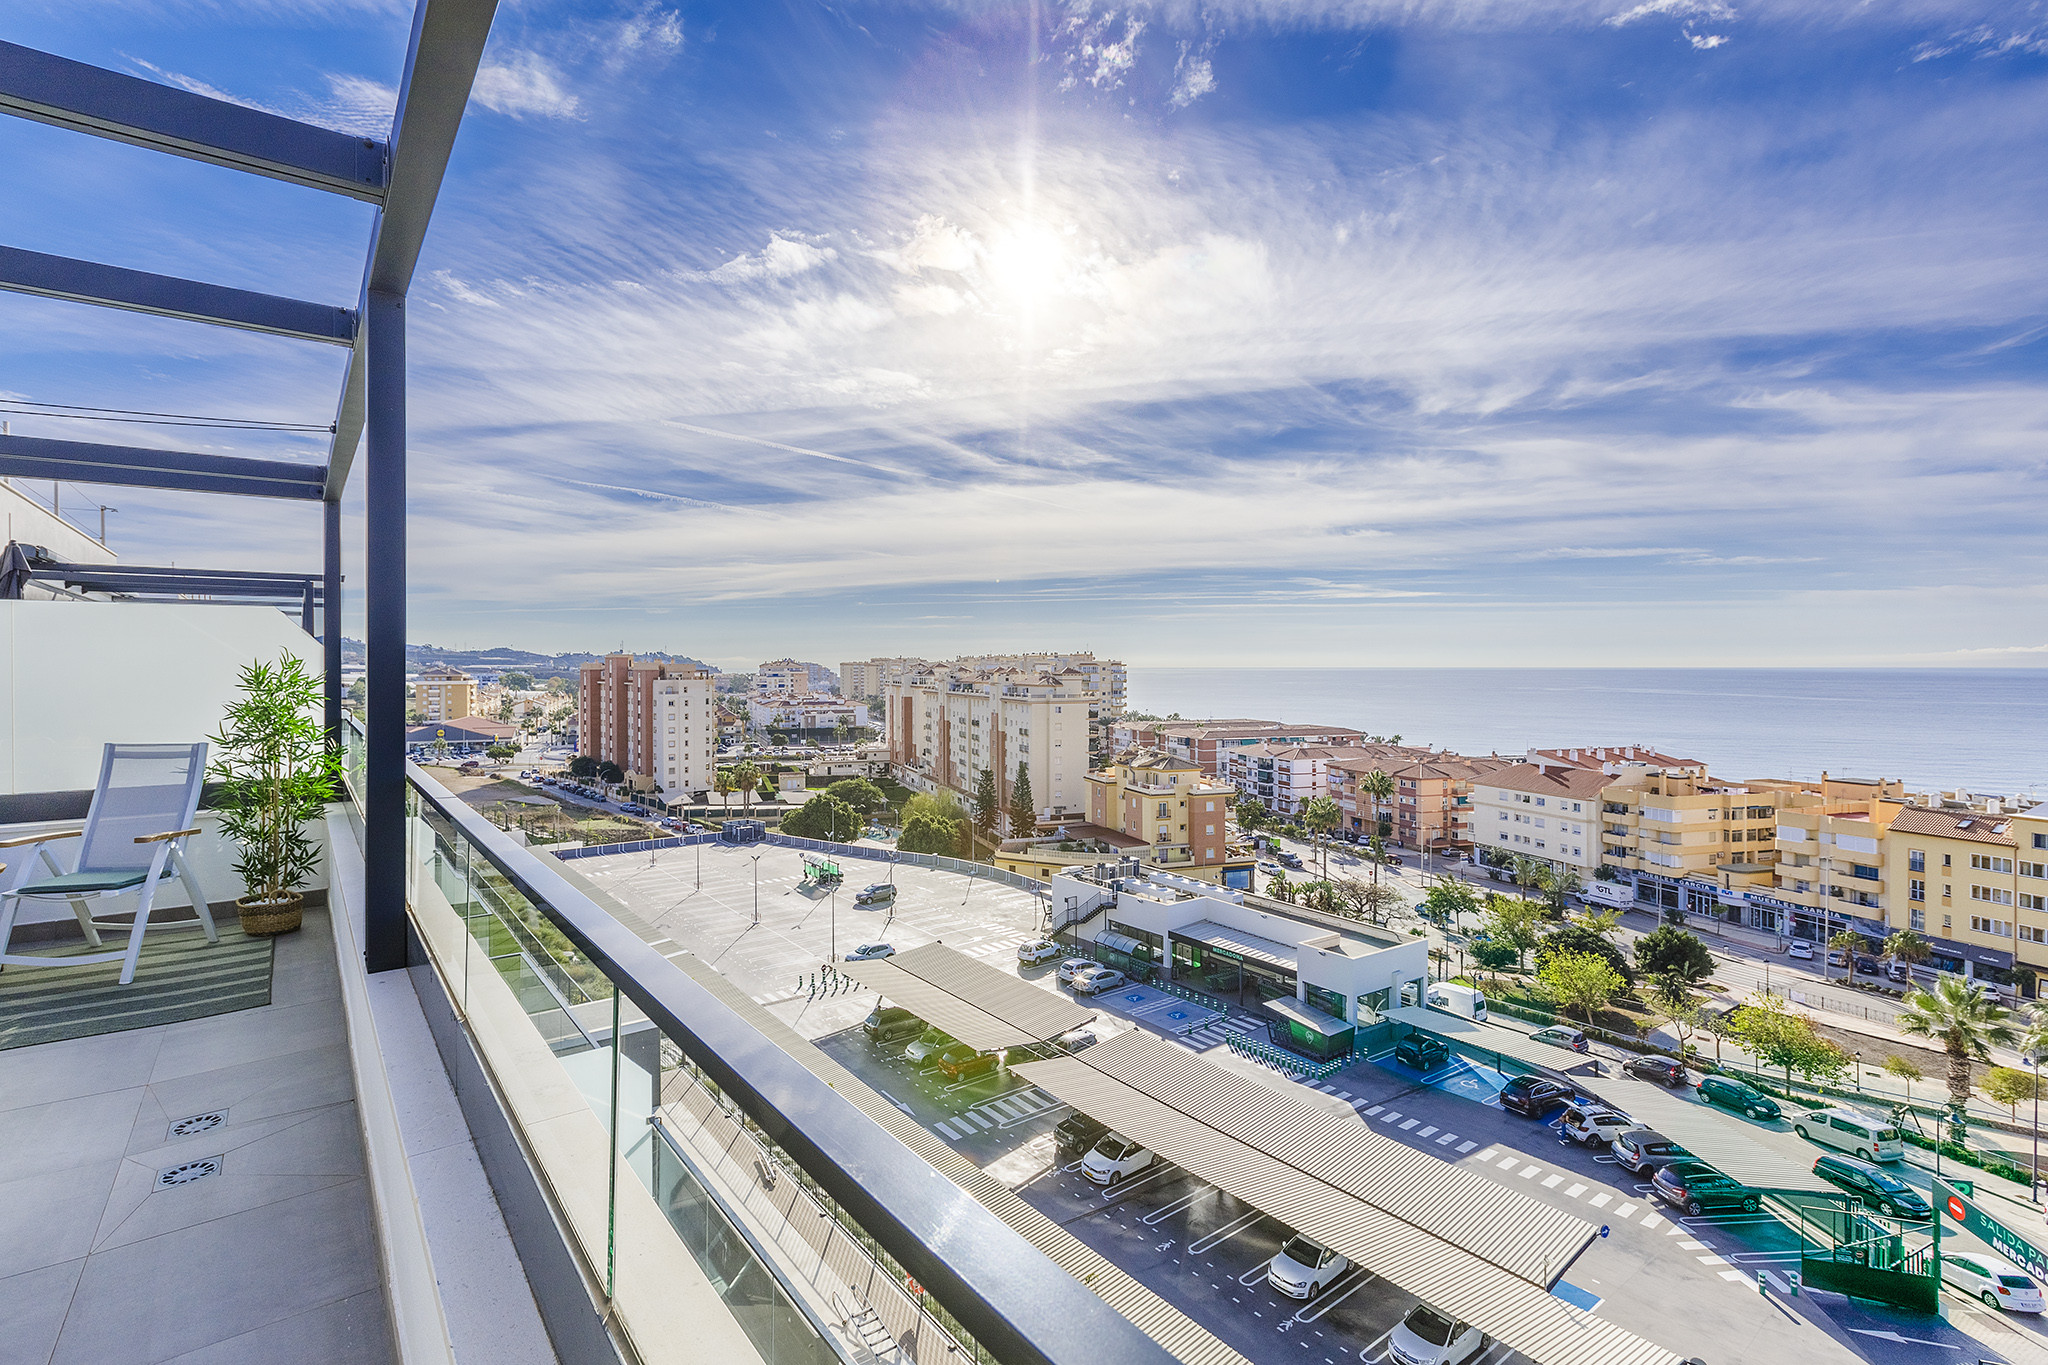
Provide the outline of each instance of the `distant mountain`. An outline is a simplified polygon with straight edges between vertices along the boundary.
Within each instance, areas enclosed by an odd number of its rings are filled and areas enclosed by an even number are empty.
[[[573,676],[584,663],[601,659],[603,655],[587,652],[550,655],[507,647],[495,647],[477,650],[459,650],[424,644],[409,644],[406,650],[407,664],[419,667],[445,666],[470,671],[503,672],[516,669],[540,677]],[[718,671],[712,666],[686,656],[673,655],[660,651],[635,651],[635,657],[687,665],[713,672]],[[364,642],[343,637],[344,662],[360,665],[366,661],[366,646]]]

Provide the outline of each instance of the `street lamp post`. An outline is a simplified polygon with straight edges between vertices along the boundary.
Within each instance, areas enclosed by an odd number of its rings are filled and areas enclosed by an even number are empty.
[[[753,904],[753,924],[758,925],[760,921],[759,914],[758,865],[761,855],[752,855],[754,889]]]
[[[836,948],[836,901],[837,887],[835,883],[830,893],[830,939],[831,959],[835,963],[839,960]]]

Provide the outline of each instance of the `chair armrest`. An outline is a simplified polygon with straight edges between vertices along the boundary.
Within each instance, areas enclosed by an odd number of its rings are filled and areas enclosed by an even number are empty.
[[[14,837],[0,841],[0,849],[31,846],[45,842],[82,836],[82,828],[54,832]]]
[[[189,828],[136,837],[133,842],[139,845],[164,841],[197,834],[201,831],[199,827]]]

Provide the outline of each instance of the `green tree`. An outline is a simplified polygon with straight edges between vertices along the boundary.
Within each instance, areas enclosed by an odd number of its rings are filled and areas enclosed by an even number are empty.
[[[1809,1079],[1838,1077],[1851,1063],[1846,1051],[1817,1033],[1810,1018],[1789,1013],[1780,997],[1759,990],[1735,1017],[1730,1030],[1762,1064],[1782,1068],[1788,1085],[1794,1069]]]
[[[348,689],[347,694],[348,698],[359,705],[365,704],[367,699],[367,683],[365,678],[358,678]]]
[[[1233,812],[1241,830],[1248,834],[1256,832],[1266,824],[1268,817],[1265,807],[1249,794],[1242,794],[1233,802]]]
[[[1885,954],[1891,961],[1911,966],[1925,961],[1931,956],[1932,947],[1921,935],[1910,929],[1902,929],[1893,932],[1886,940],[1884,946]]]
[[[980,770],[973,800],[973,822],[975,828],[986,842],[994,843],[1001,809],[999,801],[995,776],[990,768],[985,767]]]
[[[751,760],[744,760],[731,769],[734,786],[743,796],[745,812],[750,815],[755,791],[762,785],[763,773]]]
[[[1420,907],[1423,914],[1438,924],[1453,928],[1458,926],[1463,915],[1481,913],[1482,904],[1477,894],[1462,880],[1449,876],[1439,878],[1423,897]]]
[[[1626,986],[1634,985],[1634,970],[1620,950],[1600,935],[1578,924],[1566,923],[1552,927],[1535,949],[1534,962],[1539,974],[1548,958],[1560,953],[1571,953],[1599,957],[1610,965]]]
[[[886,807],[888,803],[886,796],[876,784],[865,778],[847,778],[832,783],[824,788],[824,793],[848,805],[864,817],[871,817]]]
[[[516,757],[518,750],[516,746],[504,742],[487,746],[486,756],[495,760],[504,761]]]
[[[1327,878],[1327,837],[1342,821],[1342,809],[1334,799],[1326,795],[1316,797],[1307,804],[1302,815],[1302,821],[1315,837],[1315,844],[1322,875]]]
[[[732,767],[723,767],[716,770],[712,789],[720,795],[725,809],[729,814],[729,798],[731,793],[737,789],[737,782]]]
[[[1396,793],[1395,779],[1382,769],[1376,768],[1359,776],[1357,783],[1358,792],[1370,801],[1373,833],[1383,836],[1391,833],[1391,821],[1387,808]]]
[[[1844,955],[1843,969],[1845,981],[1852,976],[1855,955],[1866,950],[1867,944],[1861,935],[1851,930],[1844,929],[1837,932],[1828,939],[1828,947]],[[1823,962],[1823,979],[1828,977],[1829,964]]]
[[[924,811],[907,814],[897,842],[898,849],[905,852],[954,856],[958,854],[963,835],[963,823],[945,819]]]
[[[797,837],[846,842],[858,837],[864,823],[862,815],[850,805],[824,792],[812,796],[801,808],[782,819],[780,827],[783,832]]]
[[[1264,894],[1274,899],[1290,904],[1294,902],[1296,894],[1296,886],[1288,880],[1283,872],[1276,872],[1269,877]]]
[[[1475,962],[1490,973],[1497,973],[1518,962],[1519,954],[1514,945],[1499,939],[1489,939],[1472,944],[1470,954]]]
[[[587,780],[596,776],[597,761],[589,755],[578,754],[570,759],[566,770],[571,777]]]
[[[1609,908],[1586,913],[1578,922],[1581,927],[1611,942],[1622,928],[1620,909]],[[1553,903],[1545,901],[1555,911],[1561,914]]]
[[[1526,854],[1517,854],[1512,856],[1508,866],[1510,877],[1525,899],[1529,898],[1530,889],[1543,886],[1548,867],[1545,862]]]
[[[1971,1062],[1989,1062],[1991,1045],[2014,1045],[2020,1037],[2010,1012],[1996,1002],[1980,984],[1946,976],[1937,983],[1934,991],[1915,990],[1909,993],[1895,1022],[1902,1032],[1939,1041],[1947,1056],[1947,1083],[1953,1109],[1964,1110],[1971,1092]]]
[[[1012,786],[1009,808],[1010,832],[1012,837],[1029,837],[1035,833],[1037,814],[1027,763],[1020,759]]]
[[[1642,975],[1654,983],[1661,998],[1689,998],[1689,992],[1711,978],[1716,967],[1711,953],[1698,937],[1682,929],[1666,925],[1640,937],[1634,943],[1635,962]]]
[[[1520,901],[1495,893],[1488,896],[1486,910],[1481,929],[1492,939],[1509,944],[1516,950],[1516,966],[1522,966],[1526,953],[1542,941],[1543,916],[1539,908],[1526,901]]]
[[[969,822],[968,812],[950,792],[942,791],[935,793],[919,793],[909,798],[903,809],[903,817],[906,822],[914,816],[921,815],[938,822],[964,826]]]
[[[1911,1098],[1911,1084],[1924,1080],[1924,1073],[1919,1066],[1907,1058],[1895,1054],[1886,1056],[1882,1069],[1891,1076],[1902,1081],[1905,1086],[1907,1103]]]
[[[601,782],[607,784],[618,784],[625,780],[624,772],[617,763],[610,760],[599,760],[595,767],[595,777]]]
[[[534,690],[535,683],[531,675],[523,671],[514,671],[502,675],[500,682],[507,690],[522,691]]]
[[[1342,913],[1344,902],[1333,884],[1326,880],[1318,880],[1302,884],[1299,889],[1299,904],[1330,914]]]
[[[1561,1007],[1579,1009],[1589,1025],[1596,1011],[1610,1002],[1625,986],[1624,980],[1609,961],[1598,955],[1583,952],[1557,951],[1540,959],[1537,975],[1538,988]]]
[[[2006,1103],[2013,1117],[2017,1119],[2017,1106],[2021,1101],[2036,1098],[2038,1093],[2035,1075],[2029,1071],[1999,1066],[1990,1069],[1983,1078],[1982,1088],[1987,1097],[1995,1103]]]
[[[1545,864],[1545,874],[1541,884],[1547,903],[1554,918],[1563,918],[1568,907],[1568,898],[1581,890],[1581,881],[1577,874],[1562,864]],[[1612,921],[1618,925],[1619,911],[1609,911]]]

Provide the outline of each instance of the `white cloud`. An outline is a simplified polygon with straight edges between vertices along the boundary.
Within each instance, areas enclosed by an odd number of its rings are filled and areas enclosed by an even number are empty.
[[[472,93],[474,101],[495,112],[519,119],[531,115],[547,118],[580,119],[585,111],[579,98],[564,88],[562,78],[548,61],[533,51],[515,51],[485,61],[478,70]]]
[[[382,139],[390,137],[397,101],[396,88],[364,77],[347,74],[328,74],[329,96],[320,106],[311,121],[339,130]]]
[[[1695,50],[1710,50],[1725,45],[1730,39],[1725,35],[1705,35],[1695,34],[1689,28],[1684,31],[1684,35]]]
[[[1648,17],[1698,17],[1720,21],[1733,20],[1736,16],[1734,9],[1719,0],[1645,0],[1633,7],[1613,15],[1606,20],[1610,26],[1623,26]]]
[[[818,247],[798,239],[775,233],[761,252],[739,256],[706,273],[708,278],[724,283],[737,283],[763,279],[780,279],[802,274],[837,258],[838,253],[831,247]]]
[[[1174,87],[1169,98],[1170,105],[1177,109],[1186,107],[1201,97],[1216,90],[1216,83],[1210,58],[1206,53],[1192,50],[1189,44],[1183,42],[1177,63]]]

